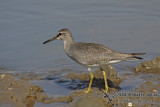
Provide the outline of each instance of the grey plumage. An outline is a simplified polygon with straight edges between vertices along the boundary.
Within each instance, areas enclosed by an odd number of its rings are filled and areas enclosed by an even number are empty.
[[[89,67],[105,65],[106,64],[111,64],[116,63],[127,60],[133,60],[144,59],[135,55],[141,55],[145,53],[123,53],[117,52],[107,47],[100,44],[90,43],[74,42],[74,40],[70,31],[71,30],[65,29],[61,29],[58,33],[56,37],[53,38],[56,39],[61,39],[64,43],[64,49],[67,55],[75,61],[81,64],[82,65]],[[50,39],[46,41],[48,42],[52,39]],[[46,43],[45,41],[44,44]]]
[[[129,53],[123,53],[117,52],[102,45],[98,44],[91,43],[87,43],[77,42],[79,43],[74,43],[70,45],[66,51],[67,55],[77,62],[83,65],[91,67],[89,66],[98,66],[102,65],[115,63],[126,60],[134,60],[141,59],[140,57],[136,57],[135,54]]]

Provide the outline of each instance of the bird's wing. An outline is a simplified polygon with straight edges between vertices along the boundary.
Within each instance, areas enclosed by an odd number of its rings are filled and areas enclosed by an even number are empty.
[[[78,42],[80,43],[76,43],[75,47],[79,49],[78,50],[84,51],[88,53],[92,53],[93,55],[93,52],[99,54],[100,51],[102,55],[103,52],[104,53],[111,53],[116,52],[114,50],[110,49],[109,48],[105,46],[100,44],[90,43],[84,43]]]
[[[76,43],[71,47],[72,49],[70,50],[70,54],[69,56],[73,59],[80,63],[85,64],[91,65],[94,64],[102,64],[107,62],[108,59],[109,61],[112,55],[113,57],[114,53],[117,53],[114,50],[110,49],[109,48],[99,44],[89,43],[84,43],[78,42],[80,43]]]

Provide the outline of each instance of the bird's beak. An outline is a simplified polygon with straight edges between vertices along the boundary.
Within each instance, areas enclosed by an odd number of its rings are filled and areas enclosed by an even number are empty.
[[[44,42],[42,43],[45,44],[58,38],[58,36],[56,36],[52,38],[48,40],[47,40]]]

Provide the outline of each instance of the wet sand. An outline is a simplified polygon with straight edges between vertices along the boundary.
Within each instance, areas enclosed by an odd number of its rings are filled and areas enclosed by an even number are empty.
[[[118,85],[124,80],[125,76],[124,78],[119,78],[117,77],[117,73],[113,67],[111,66],[105,66],[103,69],[106,71],[108,80],[107,80],[109,88],[109,92],[108,93],[104,93],[104,82],[102,73],[98,70],[94,71],[95,78],[93,82],[92,89],[93,91],[87,94],[84,94],[84,91],[87,90],[87,87],[89,83],[89,73],[80,73],[82,74],[74,73],[70,73],[65,75],[61,78],[57,79],[55,83],[59,84],[63,83],[68,85],[65,87],[70,88],[71,92],[67,94],[69,95],[49,95],[44,89],[37,85],[33,84],[29,81],[37,80],[37,81],[41,80],[45,80],[38,75],[37,74],[28,76],[17,74],[17,75],[1,73],[0,76],[0,106],[24,107],[34,107],[36,104],[38,102],[47,106],[48,104],[52,104],[56,102],[60,102],[64,107],[81,107],[85,105],[85,106],[90,107],[111,107],[115,106],[128,107],[140,107],[138,106],[144,107],[148,106],[149,107],[156,107],[160,106],[160,75],[158,71],[156,70],[159,70],[159,62],[160,58],[158,56],[158,58],[152,61],[150,61],[144,62],[137,66],[135,73],[135,76],[139,75],[150,72],[148,71],[154,71],[158,75],[156,79],[153,72],[153,74],[150,79],[146,78],[144,82],[141,85],[134,89],[130,91],[120,91],[121,89],[122,88]],[[48,76],[44,79],[47,81],[56,79],[52,78]],[[67,84],[68,79],[69,80],[73,80],[68,84]],[[74,81],[79,80],[79,83]]]

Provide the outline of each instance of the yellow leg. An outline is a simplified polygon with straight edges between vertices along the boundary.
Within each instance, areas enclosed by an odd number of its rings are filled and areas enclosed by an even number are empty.
[[[87,91],[84,92],[86,93],[91,92],[91,90],[92,92],[91,87],[93,80],[94,77],[92,73],[91,68],[88,68],[88,69],[90,73],[90,81],[89,86]]]
[[[108,90],[107,79],[106,72],[104,71],[102,71],[104,77],[105,87],[105,91],[107,94]]]

